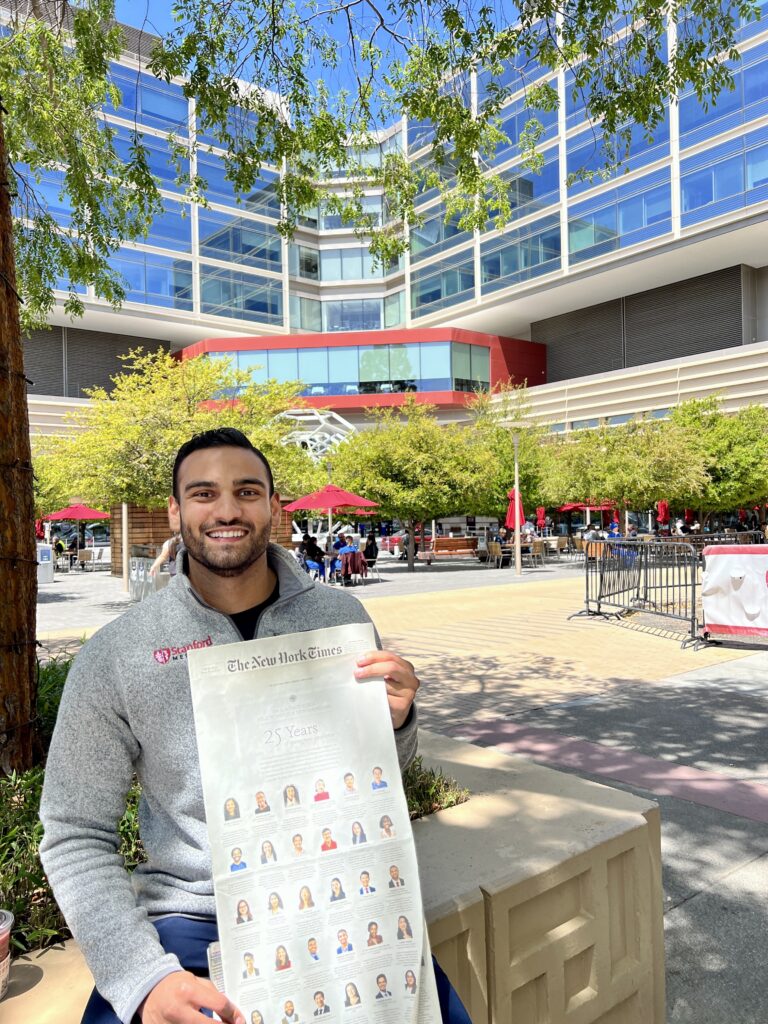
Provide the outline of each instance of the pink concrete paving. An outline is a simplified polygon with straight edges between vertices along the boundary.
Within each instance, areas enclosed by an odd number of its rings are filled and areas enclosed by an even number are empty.
[[[648,790],[654,794],[678,798],[759,822],[768,823],[768,787],[753,782],[736,780],[723,775],[648,757],[630,750],[606,746],[561,735],[550,729],[522,726],[497,721],[458,726],[451,730],[456,737],[509,753],[517,754],[557,767],[563,767],[613,779]]]

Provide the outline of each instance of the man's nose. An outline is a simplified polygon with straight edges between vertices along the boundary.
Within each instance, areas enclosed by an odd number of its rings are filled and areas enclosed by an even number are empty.
[[[217,519],[225,522],[229,522],[241,518],[241,506],[239,498],[236,494],[228,493],[222,493],[217,500],[215,508],[215,515]]]

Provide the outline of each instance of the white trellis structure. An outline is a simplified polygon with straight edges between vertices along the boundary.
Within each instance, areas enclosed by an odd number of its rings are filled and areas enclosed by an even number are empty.
[[[280,416],[293,422],[295,427],[282,439],[285,445],[293,444],[306,450],[314,462],[322,462],[333,449],[356,432],[355,426],[334,411],[324,409],[302,408],[285,412]]]

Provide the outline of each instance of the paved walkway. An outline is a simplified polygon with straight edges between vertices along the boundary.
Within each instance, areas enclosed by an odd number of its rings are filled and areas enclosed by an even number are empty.
[[[582,607],[582,575],[574,565],[551,563],[542,570],[527,571],[520,582],[510,571],[447,565],[407,573],[402,565],[384,565],[383,581],[353,588],[370,612],[386,643],[414,660],[423,683],[419,701],[423,723],[434,730],[518,753],[569,772],[657,798],[662,807],[669,1011],[669,1024],[767,1024],[768,976],[763,968],[768,918],[764,897],[768,874],[768,654],[681,649],[678,635],[637,625],[570,616]],[[119,580],[89,573],[52,583],[40,606],[40,630],[53,645],[111,619],[126,605]]]

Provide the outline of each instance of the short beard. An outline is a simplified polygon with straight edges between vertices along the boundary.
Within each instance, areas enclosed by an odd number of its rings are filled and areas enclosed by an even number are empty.
[[[183,543],[190,558],[215,575],[226,578],[237,577],[245,572],[261,559],[267,549],[271,533],[271,523],[267,523],[265,527],[257,533],[249,531],[250,543],[236,562],[227,559],[235,553],[224,549],[215,552],[222,557],[220,562],[209,557],[212,553],[205,540],[205,530],[214,529],[216,525],[204,526],[197,536],[187,529],[181,519],[180,528]],[[230,527],[242,526],[243,529],[249,529],[241,524],[231,523]]]

